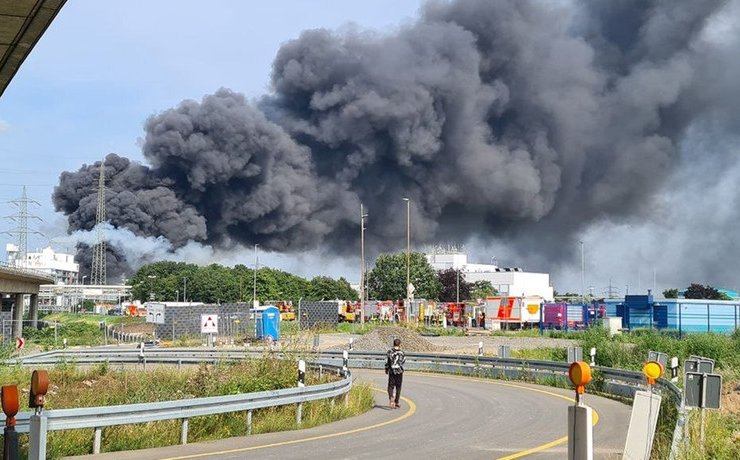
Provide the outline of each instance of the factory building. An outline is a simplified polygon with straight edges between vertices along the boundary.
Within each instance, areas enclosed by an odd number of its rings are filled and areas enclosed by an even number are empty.
[[[466,282],[472,283],[478,281],[489,281],[501,296],[540,296],[546,301],[551,301],[555,298],[548,273],[527,272],[519,268],[500,267],[494,264],[488,264],[468,263],[468,259],[466,254],[456,250],[444,250],[436,249],[426,253],[426,259],[433,268],[438,271],[446,270],[451,268],[460,271],[464,276]]]

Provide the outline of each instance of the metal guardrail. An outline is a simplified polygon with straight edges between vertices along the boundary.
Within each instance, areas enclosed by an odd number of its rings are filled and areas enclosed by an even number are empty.
[[[352,388],[352,375],[348,370],[339,381],[322,384],[243,394],[136,404],[65,409],[54,409],[43,411],[46,427],[43,433],[37,433],[41,441],[30,440],[44,447],[34,449],[42,453],[38,458],[45,458],[46,430],[57,430],[95,428],[93,453],[100,453],[103,427],[177,419],[182,420],[181,433],[181,443],[187,443],[188,420],[192,417],[238,412],[247,412],[247,432],[251,432],[252,410],[294,404],[298,405],[296,420],[300,425],[302,416],[302,403],[346,395]],[[233,353],[226,357],[220,354],[189,352],[181,356],[176,353],[148,354],[140,349],[135,349],[107,353],[99,349],[52,351],[13,360],[6,360],[6,363],[29,365],[54,364],[65,361],[73,361],[80,364],[107,363],[135,364],[142,363],[195,364],[209,361],[214,362],[244,359],[246,354]],[[34,418],[39,416],[31,412],[23,412],[16,415],[16,432],[34,432]],[[322,368],[342,374],[342,367],[323,364]],[[6,415],[0,415],[0,423],[4,423]]]
[[[142,404],[71,409],[49,410],[44,412],[48,418],[48,429],[96,428],[94,452],[99,452],[100,429],[105,426],[173,419],[187,419],[194,416],[212,415],[226,412],[249,411],[260,408],[298,403],[337,396],[348,392],[352,386],[349,373],[343,380],[329,384],[248,394]],[[150,348],[111,349],[107,348],[58,350],[5,361],[9,364],[36,365],[52,365],[66,360],[80,364],[110,363],[115,364],[144,364],[151,363],[184,364],[211,363],[235,361],[267,353],[280,357],[293,355],[277,352],[244,350],[176,349],[154,347]],[[406,369],[513,379],[540,377],[549,377],[567,382],[569,363],[508,358],[420,353],[406,353]],[[601,391],[615,396],[630,397],[646,382],[642,372],[595,366],[595,373],[603,383]],[[384,368],[386,353],[352,351],[349,356],[349,366],[357,368]],[[312,354],[313,364],[341,372],[343,351],[324,351]],[[683,412],[683,398],[681,390],[669,380],[659,379],[657,386],[668,393],[679,411],[679,418]],[[28,431],[30,413],[20,413],[17,418],[18,432]],[[680,418],[674,436],[674,445],[682,432],[679,426],[684,424]],[[183,422],[183,427],[186,439],[187,423]],[[0,416],[0,423],[4,421],[4,416]]]

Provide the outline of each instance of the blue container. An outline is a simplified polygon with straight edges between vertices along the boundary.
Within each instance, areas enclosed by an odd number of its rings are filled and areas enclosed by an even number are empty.
[[[264,306],[254,310],[255,321],[256,325],[256,338],[266,340],[271,339],[275,341],[279,341],[280,321],[280,312],[278,308],[274,306]]]

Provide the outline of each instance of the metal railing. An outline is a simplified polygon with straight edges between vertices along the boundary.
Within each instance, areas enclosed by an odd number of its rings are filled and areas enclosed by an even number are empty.
[[[103,427],[178,419],[182,421],[181,430],[181,444],[187,444],[189,418],[235,412],[246,412],[247,433],[251,433],[252,410],[297,404],[296,421],[300,426],[302,415],[302,403],[345,395],[352,389],[352,375],[348,370],[339,381],[322,384],[243,394],[125,405],[46,410],[42,412],[45,429],[34,433],[34,417],[39,417],[32,412],[19,413],[16,417],[16,432],[31,432],[29,440],[31,444],[30,452],[40,452],[39,458],[45,458],[46,431],[73,429],[94,428],[93,454],[100,453]],[[235,354],[226,357],[203,353],[188,352],[181,356],[176,353],[150,354],[135,349],[116,353],[108,353],[93,349],[72,351],[66,350],[48,352],[8,361],[16,364],[31,365],[54,364],[70,360],[80,364],[107,363],[133,364],[142,363],[197,364],[203,362],[217,362],[244,359],[246,354]],[[330,365],[317,365],[323,370],[341,372],[341,367]],[[4,423],[6,417],[0,414],[0,423]]]
[[[124,424],[174,419],[183,419],[183,444],[187,438],[187,419],[194,416],[212,415],[227,412],[250,411],[254,409],[291,404],[332,397],[347,393],[351,387],[351,378],[349,374],[338,382],[307,387],[238,395],[154,403],[74,409],[49,410],[44,412],[48,418],[48,429],[95,428],[96,433],[93,453],[99,453],[102,427]],[[9,364],[34,365],[52,365],[66,360],[80,364],[108,363],[113,364],[130,364],[165,363],[177,365],[236,361],[266,353],[262,351],[238,350],[148,348],[140,349],[113,349],[100,348],[81,350],[58,350],[5,361]],[[567,376],[570,363],[509,358],[421,353],[406,353],[406,369],[469,375],[492,378],[537,380],[548,379],[569,383]],[[642,372],[594,366],[594,374],[598,391],[615,396],[630,397],[646,384]],[[679,411],[679,419],[674,434],[672,456],[682,434],[684,408],[682,391],[673,383],[661,378],[656,386],[670,396]],[[379,369],[384,367],[387,354],[380,352],[353,352],[349,356],[349,366],[357,368]],[[341,372],[343,351],[325,351],[311,356],[314,365]],[[28,431],[30,413],[22,413],[17,416],[19,432]],[[278,352],[272,352],[279,357],[288,356]],[[4,416],[0,416],[0,423],[4,422]]]
[[[54,282],[54,277],[48,273],[39,270],[31,269],[23,267],[19,267],[15,265],[4,261],[0,261],[0,269],[9,271],[21,274],[34,276],[38,278],[41,278],[45,281]]]

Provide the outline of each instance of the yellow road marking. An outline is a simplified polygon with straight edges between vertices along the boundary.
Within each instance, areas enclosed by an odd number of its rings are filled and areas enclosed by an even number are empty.
[[[399,417],[391,420],[368,426],[342,432],[262,445],[198,454],[166,458],[161,460],[180,460],[256,450],[261,449],[295,444],[341,436],[370,430],[401,421],[413,415],[416,411],[416,404],[411,400],[405,397],[400,398],[409,405],[409,410]],[[510,387],[539,393],[559,398],[572,402],[576,402],[573,398],[549,391],[522,385],[480,378],[460,376],[448,376],[436,374],[424,374],[424,375],[442,379],[478,381],[484,383]],[[566,436],[544,444],[518,452],[508,456],[498,458],[497,460],[514,460],[535,453],[540,452],[567,442]],[[599,420],[599,415],[594,409],[592,425],[595,426]],[[385,391],[374,387],[374,391],[384,392]]]
[[[454,376],[434,375],[434,377],[444,379],[458,379],[474,381],[526,390],[560,398],[575,403],[575,399],[570,397],[549,391],[522,385],[486,379],[461,376]],[[566,436],[544,444],[531,448],[503,457],[498,458],[497,460],[513,460],[554,447],[568,441]],[[598,423],[599,417],[598,413],[593,409],[592,427]]]
[[[280,442],[242,448],[238,448],[214,452],[166,458],[161,460],[178,460],[198,458],[218,455],[242,452],[274,447],[289,445],[318,440],[347,435],[374,429],[391,424],[399,422],[413,415],[416,411],[416,404],[411,400],[405,397],[401,397],[401,400],[408,404],[409,409],[399,417],[373,425],[336,433]],[[373,387],[373,391],[386,392],[384,391]]]

